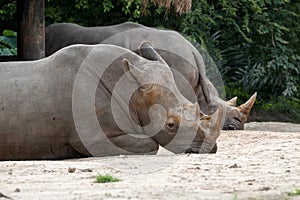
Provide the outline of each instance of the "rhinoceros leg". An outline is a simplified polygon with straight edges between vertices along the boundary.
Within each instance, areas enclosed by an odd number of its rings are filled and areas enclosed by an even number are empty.
[[[93,156],[97,157],[104,156],[124,155],[137,154],[156,154],[158,150],[159,146],[152,138],[146,137],[148,138],[135,137],[127,134],[123,134],[115,136],[109,138],[105,137],[107,136],[101,137],[97,134],[95,135],[89,136],[85,138],[81,136],[79,139],[78,134],[71,138],[70,142],[73,148],[78,152],[84,156]]]
[[[123,134],[112,138],[110,138],[110,141],[116,145],[119,148],[128,152],[128,154],[150,154],[148,155],[156,154],[158,150],[159,146],[158,143],[151,138],[147,138],[135,137],[132,136],[127,134]]]

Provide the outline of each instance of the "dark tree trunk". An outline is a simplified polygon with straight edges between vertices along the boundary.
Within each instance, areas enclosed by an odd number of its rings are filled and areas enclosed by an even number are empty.
[[[45,30],[44,7],[44,0],[17,0],[17,4],[18,26],[18,60],[33,60],[40,59],[45,57]]]

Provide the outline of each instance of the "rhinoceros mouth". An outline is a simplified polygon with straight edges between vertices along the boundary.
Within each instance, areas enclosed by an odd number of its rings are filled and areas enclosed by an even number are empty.
[[[190,148],[184,151],[186,152],[183,153],[188,153],[199,154],[199,150],[201,149],[198,148]]]

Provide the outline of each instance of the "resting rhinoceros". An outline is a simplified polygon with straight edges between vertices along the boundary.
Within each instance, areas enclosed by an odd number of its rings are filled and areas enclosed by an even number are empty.
[[[218,109],[212,116],[203,115],[197,103],[192,103],[184,97],[177,88],[170,68],[149,43],[143,43],[140,49],[147,49],[145,52],[151,61],[140,56],[127,49],[112,45],[76,45],[67,47],[44,59],[27,62],[5,62],[0,64],[0,160],[47,159],[57,159],[90,156],[103,156],[125,154],[152,154],[156,153],[160,144],[174,153],[190,152],[199,153],[216,152],[215,142],[221,130],[222,108]]]
[[[198,50],[180,34],[174,31],[166,30],[161,30],[144,26],[136,23],[127,22],[118,25],[98,27],[82,27],[78,25],[70,23],[62,23],[54,24],[46,28],[46,55],[50,55],[56,51],[66,46],[73,44],[97,44],[101,43],[118,45],[136,52],[138,46],[143,40],[151,41],[154,47],[168,64],[172,68],[181,73],[189,82],[194,89],[197,95],[201,110],[207,114],[212,114],[215,110],[218,104],[223,104],[226,108],[226,119],[222,129],[226,129],[236,130],[243,129],[245,123],[256,98],[256,93],[244,104],[238,107],[232,104],[233,100],[225,102],[220,98],[216,89],[206,75],[204,62]],[[175,80],[181,92],[184,94],[185,89],[178,80],[175,74]]]

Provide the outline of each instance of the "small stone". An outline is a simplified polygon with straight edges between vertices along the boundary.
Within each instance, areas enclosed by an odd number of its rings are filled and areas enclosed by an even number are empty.
[[[270,187],[266,186],[260,188],[257,190],[262,191],[267,191],[271,189]]]
[[[69,173],[74,173],[76,170],[75,166],[74,168],[69,167],[68,170]]]
[[[15,192],[20,192],[20,190],[21,189],[17,188],[16,187]]]
[[[236,163],[230,166],[228,167],[231,168],[240,168],[240,165],[239,167]]]
[[[78,169],[82,172],[93,172],[93,170],[91,169]]]

